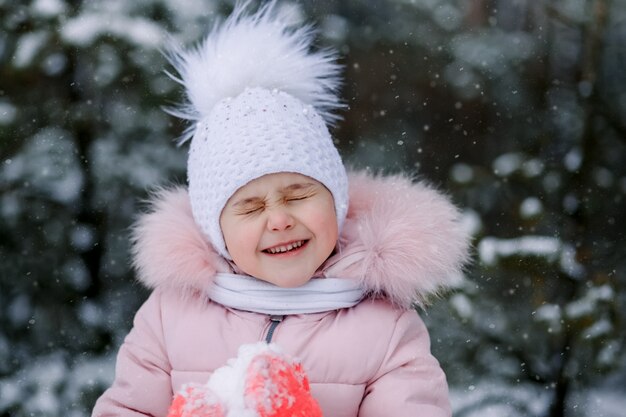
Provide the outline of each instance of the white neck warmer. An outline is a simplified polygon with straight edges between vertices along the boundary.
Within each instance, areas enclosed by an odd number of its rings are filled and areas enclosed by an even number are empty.
[[[282,288],[261,280],[248,276],[229,273],[218,273],[207,291],[209,298],[214,301],[225,306],[241,310],[273,315],[281,315],[315,313],[330,311],[355,306],[363,297],[366,291],[354,280],[348,279],[328,278],[312,279],[302,286],[294,288]]]

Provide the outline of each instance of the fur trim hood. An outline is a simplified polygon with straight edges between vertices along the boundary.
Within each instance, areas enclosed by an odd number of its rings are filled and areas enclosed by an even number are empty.
[[[406,175],[376,176],[362,172],[349,174],[349,208],[336,253],[321,267],[324,276],[359,280],[369,294],[386,298],[396,305],[407,308],[415,304],[423,306],[430,297],[459,282],[464,264],[468,261],[469,233],[461,225],[459,211],[447,198],[422,182],[414,183]],[[149,288],[174,289],[180,291],[202,291],[218,272],[231,272],[231,265],[215,251],[193,220],[187,190],[183,187],[159,190],[153,197],[149,212],[141,216],[132,230],[133,264],[138,272],[138,279]]]

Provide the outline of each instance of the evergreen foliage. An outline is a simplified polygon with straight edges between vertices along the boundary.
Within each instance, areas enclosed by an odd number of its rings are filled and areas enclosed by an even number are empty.
[[[286,5],[317,22],[324,45],[340,49],[347,74],[342,93],[349,107],[334,133],[347,163],[377,171],[413,171],[448,191],[462,208],[475,238],[475,260],[463,285],[424,314],[431,331],[434,352],[449,376],[455,416],[618,417],[625,407],[626,243],[626,3],[618,0],[557,1],[453,0],[352,2],[319,0]],[[186,149],[174,146],[185,127],[160,109],[181,101],[180,89],[162,70],[169,66],[160,51],[170,32],[176,42],[189,45],[205,34],[206,23],[231,11],[233,3],[208,0],[73,0],[0,1],[0,416],[88,416],[96,398],[112,380],[115,352],[132,324],[133,314],[148,294],[134,282],[129,265],[129,229],[151,188],[185,181]]]

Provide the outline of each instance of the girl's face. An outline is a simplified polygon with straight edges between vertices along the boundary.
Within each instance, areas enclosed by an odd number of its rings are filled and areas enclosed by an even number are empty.
[[[319,182],[301,174],[283,172],[265,175],[251,181],[236,191],[226,204],[220,216],[220,224],[226,246],[235,264],[245,273],[281,287],[296,287],[305,284],[332,252],[338,239],[338,227],[332,194]]]

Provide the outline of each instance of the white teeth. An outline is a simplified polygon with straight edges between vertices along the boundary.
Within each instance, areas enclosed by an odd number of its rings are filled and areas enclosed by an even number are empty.
[[[304,241],[298,241],[289,244],[285,246],[280,246],[267,249],[267,252],[271,253],[271,254],[287,252],[293,249],[301,247],[304,243]]]

